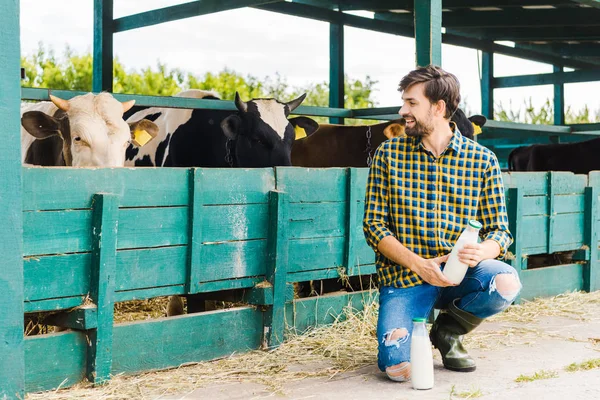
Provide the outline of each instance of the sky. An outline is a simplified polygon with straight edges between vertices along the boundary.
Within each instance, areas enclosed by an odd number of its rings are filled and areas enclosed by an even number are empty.
[[[226,67],[244,75],[252,75],[262,79],[280,73],[291,86],[301,86],[328,80],[329,58],[329,24],[322,22],[249,8],[242,8],[119,33],[114,36],[114,53],[127,69],[139,69],[162,62],[170,68],[179,68],[199,76],[207,72],[218,72]],[[400,79],[415,67],[415,50],[414,39],[345,27],[345,72],[353,79],[364,79],[367,75],[377,82],[373,96],[379,106],[384,107],[401,105],[401,96],[397,89]],[[37,51],[40,42],[60,56],[67,45],[78,54],[92,51],[93,40],[93,0],[21,0],[21,52],[24,57]],[[475,50],[443,44],[442,55],[442,67],[457,76],[461,84],[461,92],[469,112],[480,112],[481,102],[479,82],[481,53]],[[495,89],[495,103],[501,102],[506,108],[518,109],[531,97],[534,105],[539,106],[554,95],[552,86]],[[587,104],[592,111],[600,111],[600,82],[565,85],[565,104],[577,110]],[[504,76],[552,72],[552,66],[495,54],[495,76]],[[187,2],[173,0],[114,0],[114,18]]]

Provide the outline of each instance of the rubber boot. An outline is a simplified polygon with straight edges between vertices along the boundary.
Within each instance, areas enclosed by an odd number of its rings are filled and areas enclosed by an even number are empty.
[[[430,333],[430,338],[433,345],[440,351],[442,358],[444,367],[447,369],[460,372],[473,372],[476,368],[475,361],[471,358],[462,344],[463,335],[467,334],[476,328],[484,320],[460,309],[455,305],[456,299],[449,306],[448,310],[443,310],[434,323]]]

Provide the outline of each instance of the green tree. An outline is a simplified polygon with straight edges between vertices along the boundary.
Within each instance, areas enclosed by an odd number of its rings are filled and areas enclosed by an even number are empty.
[[[539,109],[533,106],[531,97],[523,103],[524,108],[514,109],[510,101],[507,109],[501,102],[496,105],[495,114],[494,119],[501,121],[527,123],[530,124],[539,124],[550,125],[554,123],[554,111],[553,102],[548,98]],[[595,116],[592,116],[588,105],[579,110],[574,110],[569,105],[565,111],[565,120],[566,124],[586,123],[600,122],[600,110],[596,112]]]

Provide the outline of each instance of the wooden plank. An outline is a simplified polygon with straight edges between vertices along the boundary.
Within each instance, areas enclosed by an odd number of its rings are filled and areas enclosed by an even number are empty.
[[[92,91],[99,92],[103,91],[112,92],[113,86],[113,4],[113,0],[94,0],[94,19],[93,62]]]
[[[493,119],[494,113],[494,88],[493,84],[494,74],[494,67],[493,53],[484,51],[482,54],[482,73],[480,81],[481,95],[482,102],[481,111],[484,116],[489,119]]]
[[[289,207],[287,194],[282,192],[271,191],[269,201],[269,214],[268,255],[268,261],[265,275],[268,282],[272,285],[273,297],[273,302],[272,306],[268,308],[265,314],[264,327],[263,348],[272,348],[281,344],[284,339],[284,329],[285,317],[284,313],[286,286],[286,278],[289,259],[289,241],[288,237],[289,229],[288,215]]]
[[[77,209],[91,209],[92,196],[96,193],[111,193],[121,196],[120,207],[163,206],[187,206],[189,201],[188,184],[188,170],[176,168],[99,168],[23,167],[23,211]]]
[[[76,254],[41,257],[31,257],[24,260],[25,301],[33,301],[63,297],[84,296],[89,292],[91,257],[90,253]]]
[[[520,276],[523,265],[523,251],[524,241],[523,212],[523,190],[520,188],[507,188],[506,193],[507,213],[509,221],[509,229],[513,236],[513,242],[509,248],[509,252],[513,254],[513,258],[509,260],[510,263]],[[519,296],[515,301],[517,304],[520,300]]]
[[[189,235],[187,253],[185,293],[196,293],[198,290],[198,284],[200,277],[198,276],[202,258],[202,242],[204,230],[204,221],[203,196],[201,175],[198,170],[192,170],[190,174],[190,196],[188,218],[188,229]],[[219,224],[222,226],[227,225]]]
[[[584,70],[565,72],[557,72],[541,74],[536,74],[515,76],[511,76],[494,78],[493,83],[495,88],[506,88],[527,86],[548,85],[571,83],[588,82],[600,80],[600,70],[589,69],[591,70]]]
[[[206,282],[238,278],[251,277],[265,275],[266,270],[267,256],[267,240],[254,240],[248,241],[229,242],[207,245],[203,245],[203,259],[199,274],[201,278],[201,282]]]
[[[324,238],[335,236],[346,236],[347,228],[346,203],[332,202],[334,203],[292,203],[289,207],[289,239]]]
[[[243,240],[266,239],[268,230],[268,204],[250,204],[248,205],[208,206],[202,208],[203,219],[200,222],[202,226],[201,230],[203,234],[201,242],[219,242],[231,240]]]
[[[558,185],[557,179],[558,177],[555,172],[549,172],[548,177],[548,187],[547,191],[548,193],[547,197],[548,205],[548,228],[546,233],[548,253],[554,253],[555,251],[553,247],[553,240],[555,228],[556,217],[554,207],[555,193],[557,189]]]
[[[89,305],[69,311],[50,315],[43,320],[46,324],[78,330],[88,330],[97,328],[97,319],[98,315],[96,306]]]
[[[329,107],[344,108],[344,52],[344,28],[343,24],[337,23],[330,23],[329,44],[330,51],[329,54]],[[332,124],[344,124],[344,118],[333,117],[328,120]]]
[[[430,0],[426,1],[415,2],[414,9],[414,21],[416,49],[416,67],[423,67],[432,64],[442,66],[442,0]]]
[[[578,174],[574,174],[570,172],[552,171],[548,172],[548,176],[551,181],[553,193],[556,195],[575,194],[583,194],[588,183],[588,179],[587,175]]]
[[[25,352],[25,392],[32,392],[52,390],[59,387],[64,388],[72,386],[85,379],[86,359],[86,350],[87,344],[86,335],[82,332],[73,331],[54,334],[27,337],[24,342]]]
[[[357,170],[353,168],[349,168],[347,174],[347,182],[346,186],[347,190],[346,211],[345,219],[346,219],[345,231],[346,236],[344,260],[344,265],[348,271],[358,264],[358,257],[356,253],[357,233],[357,228],[362,226],[362,221],[357,224],[357,218],[363,214],[362,209],[359,213],[359,205],[364,209],[364,197],[359,197],[359,183]]]
[[[319,280],[336,278],[340,277],[338,268],[328,268],[326,269],[322,269],[310,271],[293,273],[288,273],[287,278],[287,283],[302,282],[313,280]],[[369,265],[356,266],[345,272],[347,276],[367,275],[376,273],[376,268],[374,264]]]
[[[346,172],[344,168],[321,168],[277,167],[277,189],[288,193],[290,203],[307,202],[341,202],[345,201],[346,195]]]
[[[142,322],[120,324],[114,327],[113,374],[137,372],[178,366],[187,362],[205,361],[259,348],[262,336],[263,315],[261,311],[250,307],[239,308],[194,314]]]
[[[547,181],[548,177],[546,172],[512,172],[510,173],[503,173],[503,180],[505,189],[512,188],[521,188],[523,192],[522,196],[543,195],[547,195]]]
[[[114,306],[114,289],[116,274],[116,262],[118,223],[118,197],[114,195],[96,194],[93,200],[92,235],[92,270],[90,286],[90,298],[97,308],[97,328],[88,331],[88,347],[86,376],[89,381],[99,385],[110,378],[112,363],[112,337]]]
[[[537,297],[544,297],[553,296],[570,291],[583,290],[583,264],[567,264],[559,266],[546,267],[521,271],[520,277],[523,287],[520,296],[522,299],[531,300]]]
[[[72,253],[90,251],[91,247],[90,227],[92,215],[91,210],[67,210],[63,211],[31,212],[23,212],[24,222],[24,256],[36,255]],[[120,209],[118,213],[121,228],[118,237],[118,249],[124,249],[154,247],[187,244],[188,207],[160,207],[158,208],[142,208]]]
[[[590,250],[590,257],[586,264],[583,272],[584,290],[591,292],[599,289],[600,275],[600,264],[598,258],[598,233],[597,226],[599,199],[598,201],[599,188],[595,186],[590,186],[585,188],[585,214],[584,241]]]
[[[268,195],[269,191],[275,189],[275,180],[273,168],[240,169],[242,168],[201,168],[195,173],[199,173],[205,190],[203,191],[204,205],[227,205],[268,203]]]
[[[555,228],[551,239],[552,249],[558,249],[553,251],[549,251],[549,253],[556,251],[573,250],[581,248],[584,244],[584,237],[585,217],[584,213],[574,213],[572,214],[559,214],[554,217]]]
[[[288,272],[297,272],[336,267],[343,265],[345,249],[345,242],[344,237],[333,237],[331,238],[305,239],[297,240],[291,240],[289,244],[289,259]]]
[[[87,296],[85,296],[79,296],[62,298],[54,299],[48,299],[36,301],[25,301],[24,306],[24,313],[48,311],[62,310],[80,306],[83,304]]]
[[[117,260],[115,290],[122,291],[149,288],[160,286],[181,285],[185,285],[185,278],[187,250],[185,246],[176,246],[150,249],[130,250],[121,250],[117,252]]]
[[[23,304],[24,286],[22,252],[23,244],[22,230],[23,224],[21,209],[22,199],[22,190],[20,148],[20,50],[20,1],[1,1],[0,28],[0,91],[0,220],[0,311],[0,398],[24,398],[24,373],[23,320]]]

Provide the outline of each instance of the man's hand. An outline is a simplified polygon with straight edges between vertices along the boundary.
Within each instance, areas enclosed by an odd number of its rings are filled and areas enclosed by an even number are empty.
[[[476,243],[474,244],[465,244],[463,248],[458,252],[458,257],[460,261],[466,264],[470,267],[474,267],[482,261],[484,257],[484,249],[481,243]]]
[[[411,269],[423,280],[431,285],[440,287],[455,286],[440,270],[440,265],[447,260],[449,255],[443,256],[431,259],[422,259],[422,262],[416,265]]]

